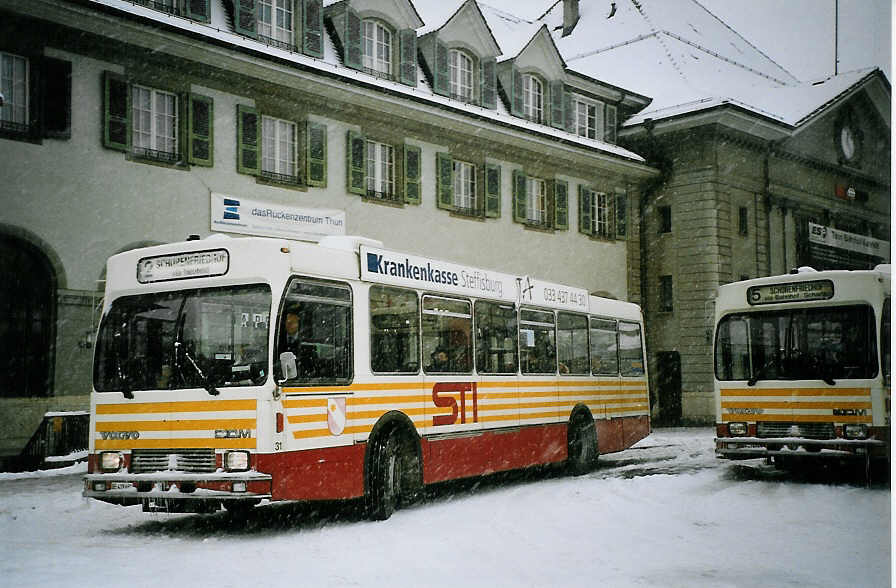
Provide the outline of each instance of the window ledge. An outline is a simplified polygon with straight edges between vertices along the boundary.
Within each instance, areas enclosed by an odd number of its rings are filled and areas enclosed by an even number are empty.
[[[549,222],[543,221],[542,222],[529,220],[524,220],[520,221],[517,221],[524,225],[524,229],[537,231],[547,233],[553,233],[555,229]]]
[[[133,149],[127,153],[127,159],[134,162],[159,166],[174,169],[188,170],[189,166],[178,153],[163,152],[149,149]]]
[[[364,195],[362,197],[363,201],[373,203],[396,207],[401,208],[405,206],[403,200],[400,195],[369,191]]]
[[[485,211],[473,208],[455,207],[449,210],[452,216],[454,216],[466,219],[484,221],[486,217]]]
[[[282,174],[266,171],[261,171],[257,178],[258,183],[269,185],[302,190],[307,190],[307,187],[303,183],[301,177],[297,176]]]

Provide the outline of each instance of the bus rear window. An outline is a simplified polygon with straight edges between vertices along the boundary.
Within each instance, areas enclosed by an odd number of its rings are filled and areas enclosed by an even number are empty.
[[[793,310],[743,313],[727,315],[720,321],[717,331],[715,349],[715,368],[717,380],[745,380],[752,383],[761,380],[826,380],[871,378],[877,376],[877,350],[873,312],[870,306],[859,305]]]

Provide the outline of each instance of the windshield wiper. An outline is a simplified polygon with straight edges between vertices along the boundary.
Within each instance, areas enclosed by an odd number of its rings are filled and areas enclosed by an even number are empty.
[[[220,393],[213,384],[210,377],[206,376],[195,360],[192,355],[180,341],[175,341],[175,353],[181,347],[183,346],[183,355],[194,369],[203,382],[203,386],[209,394],[215,396],[220,394]]]
[[[123,367],[125,351],[126,353],[125,345],[121,330],[115,332],[114,337],[116,340],[116,369],[119,381],[120,381],[123,395],[127,400],[135,398],[131,389],[129,377]],[[127,327],[128,323],[126,322],[121,325],[123,330]]]

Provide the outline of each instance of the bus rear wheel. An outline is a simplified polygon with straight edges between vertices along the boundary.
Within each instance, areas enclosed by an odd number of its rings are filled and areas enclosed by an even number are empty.
[[[568,471],[573,475],[579,476],[589,472],[593,467],[598,455],[596,430],[593,420],[584,413],[578,413],[570,422],[568,426],[568,456],[566,464]]]

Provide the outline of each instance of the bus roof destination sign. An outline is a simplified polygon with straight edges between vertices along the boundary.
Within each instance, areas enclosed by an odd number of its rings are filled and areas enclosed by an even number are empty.
[[[823,300],[828,300],[834,296],[834,286],[831,280],[816,280],[814,281],[794,282],[778,284],[773,284],[749,287],[747,291],[747,302],[752,305]]]
[[[229,252],[223,248],[213,250],[181,253],[143,258],[137,262],[137,281],[142,284],[174,280],[208,277],[225,275],[229,269]]]

